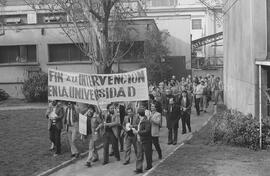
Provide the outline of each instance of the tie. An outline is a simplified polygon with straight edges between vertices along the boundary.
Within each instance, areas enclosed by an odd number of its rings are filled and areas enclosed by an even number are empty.
[[[70,116],[70,109],[68,107],[67,115],[68,125],[71,125]]]
[[[129,118],[129,123],[132,124],[133,120],[133,116]]]
[[[71,108],[70,110],[70,118],[71,126],[73,126],[73,113]]]
[[[141,120],[140,119],[138,126],[138,131],[140,131]],[[141,141],[139,133],[137,136],[137,140],[140,141]]]

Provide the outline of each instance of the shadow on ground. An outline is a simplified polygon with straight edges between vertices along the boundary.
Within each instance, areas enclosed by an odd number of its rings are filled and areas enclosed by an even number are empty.
[[[269,166],[270,164],[270,153],[267,151],[254,151],[249,149],[237,147],[226,146],[219,144],[213,144],[211,141],[211,121],[199,131],[194,134],[191,140],[188,141],[184,146],[180,148],[172,155],[168,158],[153,171],[148,175],[155,176],[223,176],[269,176],[270,170]],[[225,110],[225,107],[219,106],[217,111],[218,113],[212,117],[216,119],[218,115],[221,115],[220,111]]]

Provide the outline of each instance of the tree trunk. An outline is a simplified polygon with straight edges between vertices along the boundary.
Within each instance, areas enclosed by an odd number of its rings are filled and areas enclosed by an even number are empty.
[[[107,64],[101,64],[97,66],[97,73],[100,74],[111,74],[112,72],[112,64],[108,66]]]

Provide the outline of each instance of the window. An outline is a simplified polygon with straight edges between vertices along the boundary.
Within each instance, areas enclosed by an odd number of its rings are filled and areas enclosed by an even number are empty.
[[[23,24],[27,24],[27,15],[25,14],[21,15],[2,15],[1,17],[1,21],[6,25],[10,25]]]
[[[175,6],[176,4],[176,0],[151,0],[151,6],[154,7],[171,6]]]
[[[192,19],[192,28],[193,30],[202,29],[202,19]]]
[[[57,23],[61,21],[67,21],[67,17],[66,14],[62,13],[53,14],[47,13],[43,13],[45,14],[37,14],[37,21],[39,24],[52,23]]]
[[[87,56],[74,44],[51,44],[47,47],[49,47],[49,62],[53,62],[70,61],[85,61],[89,60]]]
[[[0,46],[0,63],[21,63],[36,62],[36,45],[18,45],[14,46]]]
[[[132,43],[124,43],[124,42],[120,44],[120,48],[118,52],[118,57],[123,56],[122,60],[142,60],[144,56],[144,41],[134,41],[132,45]],[[115,44],[114,51],[116,48],[117,44]]]

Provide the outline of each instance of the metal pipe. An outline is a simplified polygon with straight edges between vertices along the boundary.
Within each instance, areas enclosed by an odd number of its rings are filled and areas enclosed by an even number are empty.
[[[260,145],[260,149],[262,149],[262,90],[261,92],[262,88],[262,67],[263,66],[259,65],[259,118],[260,132],[259,139]]]

